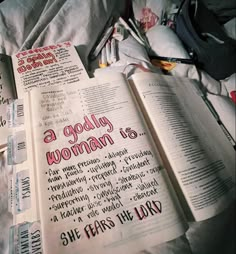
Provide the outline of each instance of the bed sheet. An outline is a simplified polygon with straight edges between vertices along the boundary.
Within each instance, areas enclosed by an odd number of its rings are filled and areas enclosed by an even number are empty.
[[[109,0],[91,0],[87,1],[77,0],[5,0],[0,5],[0,18],[1,22],[0,31],[0,53],[5,53],[11,55],[19,51],[27,49],[69,40],[76,46],[84,64],[91,76],[95,74],[95,70],[98,66],[97,61],[90,63],[88,60],[88,54],[102,31],[107,21],[111,16],[118,17],[121,13],[125,14],[127,10],[125,8],[128,1],[124,0],[115,1]],[[144,246],[143,254],[212,254],[223,253],[230,254],[235,252],[234,236],[235,234],[235,205],[232,205],[229,209],[214,218],[198,223],[191,223],[189,229],[186,234],[181,237],[170,242],[155,246]],[[186,65],[181,65],[172,71],[172,75],[186,76],[195,78],[201,81],[209,93],[209,97],[225,124],[230,129],[232,135],[235,135],[235,106],[232,104],[227,90],[228,82],[235,82],[234,77],[221,82],[214,80],[205,73],[198,70],[194,67]],[[140,64],[156,72],[160,72],[160,69],[154,68],[150,63],[147,51],[131,36],[127,36],[127,38],[118,45],[119,61],[110,67],[97,70],[98,72],[109,71],[125,71],[127,75],[140,70],[133,64]],[[7,210],[7,176],[11,170],[6,164],[6,152],[0,157],[0,253],[4,254],[8,253],[8,229],[12,222],[12,218],[10,214]],[[181,44],[174,34],[165,27],[159,25],[147,34],[153,49],[157,54],[163,52],[172,57],[182,57],[187,56]]]

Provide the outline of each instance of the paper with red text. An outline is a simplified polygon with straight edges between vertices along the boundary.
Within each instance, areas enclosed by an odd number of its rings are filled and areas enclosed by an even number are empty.
[[[28,50],[20,52],[12,56],[12,60],[18,98],[23,98],[24,91],[28,91],[35,87],[39,87],[53,85],[65,84],[65,85],[76,82],[80,80],[89,78],[84,66],[74,46],[69,42],[64,42],[56,44]]]

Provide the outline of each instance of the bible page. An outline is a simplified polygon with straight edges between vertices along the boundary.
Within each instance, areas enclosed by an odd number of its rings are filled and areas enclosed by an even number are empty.
[[[235,151],[223,132],[198,93],[194,85],[195,81],[187,79],[154,74],[142,74],[134,74],[132,83],[136,90],[148,115],[148,119],[155,130],[156,135],[183,193],[192,212],[195,220],[203,220],[213,216],[221,211],[231,203],[234,197],[235,183]]]
[[[40,89],[35,89],[30,92],[32,127],[34,140],[41,226],[44,253],[87,253],[117,253],[134,253],[147,247],[176,238],[184,233],[187,227],[184,216],[163,168],[159,161],[146,127],[133,99],[126,81],[120,73],[100,79],[87,80],[65,86],[48,87]]]

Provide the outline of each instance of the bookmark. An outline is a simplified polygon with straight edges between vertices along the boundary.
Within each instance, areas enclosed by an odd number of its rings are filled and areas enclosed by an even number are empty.
[[[14,204],[13,211],[16,215],[17,214],[24,212],[26,210],[31,208],[31,194],[30,181],[29,170],[23,170],[16,173],[15,180],[14,185],[15,183],[15,193],[13,194],[15,198],[13,204]]]
[[[8,136],[8,140],[7,149],[8,150],[7,157],[8,165],[15,165],[23,162],[27,159],[26,140],[26,134],[24,130],[16,132],[12,135]]]
[[[40,222],[36,221],[34,222],[26,222],[15,225],[10,227],[9,232],[9,254],[13,254],[34,253],[43,253],[42,246],[42,240],[41,227]]]
[[[8,126],[9,128],[16,127],[20,126],[20,125],[24,124],[24,110],[23,99],[16,99],[8,105],[7,110],[8,122]]]

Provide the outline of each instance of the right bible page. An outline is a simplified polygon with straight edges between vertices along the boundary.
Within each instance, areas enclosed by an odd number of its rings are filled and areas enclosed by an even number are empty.
[[[217,214],[226,208],[231,203],[234,198],[235,184],[235,151],[206,105],[198,93],[194,85],[196,81],[182,78],[146,73],[140,73],[134,75],[131,82],[140,103],[145,113],[147,122],[151,125],[157,145],[164,155],[163,161],[166,161],[169,167],[182,192],[180,196],[184,196],[186,202],[191,211],[193,219],[197,221],[209,218]]]

